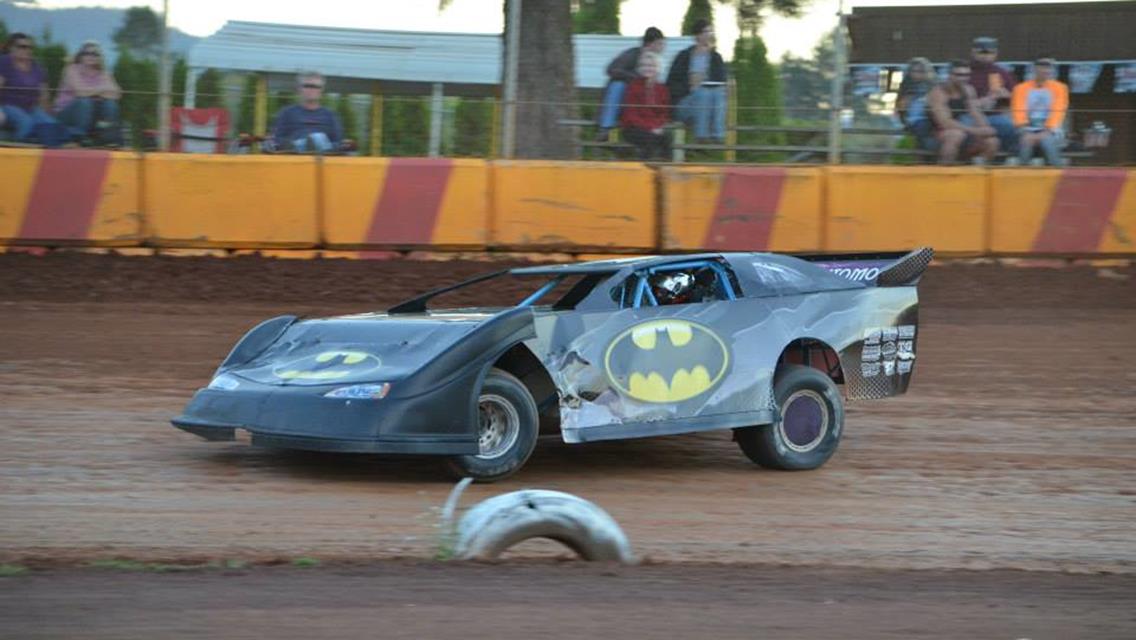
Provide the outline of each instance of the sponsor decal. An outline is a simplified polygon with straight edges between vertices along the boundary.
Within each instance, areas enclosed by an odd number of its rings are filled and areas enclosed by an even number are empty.
[[[899,338],[904,339],[913,339],[915,335],[916,331],[915,325],[900,325],[898,328],[898,334]]]
[[[909,340],[902,340],[898,342],[897,354],[896,354],[899,359],[907,360],[914,359],[915,355],[913,345],[913,341]]]
[[[876,361],[880,359],[881,355],[881,347],[878,345],[866,345],[863,348],[861,356],[861,361]]]
[[[725,343],[708,327],[681,319],[647,321],[628,328],[613,339],[605,351],[604,362],[605,370],[610,383],[622,394],[633,399],[650,403],[671,403],[685,401],[707,393],[721,381],[727,371],[730,355]]]
[[[879,362],[861,362],[861,373],[863,377],[874,377],[879,375],[881,367]]]
[[[880,349],[884,359],[890,360],[894,358],[897,352],[897,347],[895,342],[884,342]]]
[[[897,370],[899,374],[908,374],[911,372],[913,364],[910,360],[902,360],[897,363]]]
[[[890,376],[894,375],[895,371],[895,361],[890,360],[886,360],[882,363],[885,376]]]
[[[898,336],[898,327],[887,327],[882,329],[881,330],[881,336],[882,340],[887,341],[895,341]]]
[[[870,329],[865,331],[864,340],[865,344],[878,344],[880,341],[881,334],[879,329]]]

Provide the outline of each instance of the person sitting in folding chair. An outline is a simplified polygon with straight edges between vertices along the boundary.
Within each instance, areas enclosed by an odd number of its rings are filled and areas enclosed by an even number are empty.
[[[298,76],[297,81],[300,98],[299,102],[282,109],[277,113],[271,128],[271,135],[264,145],[265,151],[291,151],[301,153],[325,153],[343,150],[345,145],[342,126],[336,114],[331,110],[321,105],[325,79],[317,72],[304,72]]]

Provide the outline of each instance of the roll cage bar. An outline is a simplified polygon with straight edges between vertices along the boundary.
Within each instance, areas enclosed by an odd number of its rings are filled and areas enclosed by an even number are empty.
[[[476,276],[448,286],[432,290],[391,307],[386,311],[391,314],[423,313],[427,311],[427,303],[433,298],[445,293],[507,275],[550,275],[550,279],[516,305],[517,308],[532,306],[569,276],[578,275],[585,277],[553,305],[554,309],[570,308],[587,296],[588,292],[610,278],[629,271],[625,269],[615,269],[600,271],[567,268],[557,272],[517,270],[501,270]],[[648,279],[655,274],[675,271],[709,269],[714,273],[717,288],[727,300],[736,300],[739,295],[735,282],[723,261],[717,256],[657,264],[630,269],[625,283],[631,278],[636,278],[634,289],[629,300],[628,287],[619,285],[620,291],[618,302],[619,308],[638,308],[642,306],[660,306],[651,289]]]

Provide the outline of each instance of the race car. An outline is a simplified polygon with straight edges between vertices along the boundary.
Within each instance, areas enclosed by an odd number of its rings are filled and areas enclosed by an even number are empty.
[[[241,429],[254,445],[311,450],[444,456],[453,474],[481,481],[499,480],[521,469],[543,433],[574,443],[730,429],[742,452],[761,467],[790,470],[816,469],[835,453],[844,428],[844,399],[881,398],[906,392],[917,356],[918,304],[916,285],[934,255],[930,248],[906,253],[829,256],[793,256],[765,253],[673,255],[523,267],[494,272],[418,296],[383,311],[311,320],[286,315],[263,321],[238,341],[209,382],[171,423],[208,440],[233,440]],[[428,309],[435,297],[475,286],[494,286],[496,278],[534,279],[532,293],[510,307]]]

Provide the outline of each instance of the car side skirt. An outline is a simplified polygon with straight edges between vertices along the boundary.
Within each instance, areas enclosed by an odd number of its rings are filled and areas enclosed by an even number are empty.
[[[601,425],[592,427],[562,428],[562,440],[567,443],[579,443],[670,435],[771,424],[775,419],[775,409],[763,409],[738,413],[692,417],[674,420],[623,423],[615,425]]]

